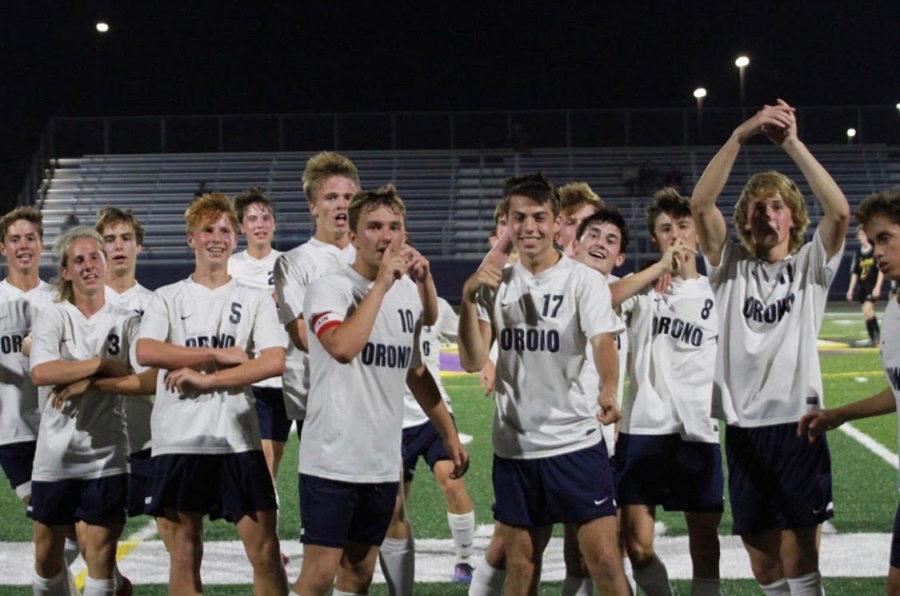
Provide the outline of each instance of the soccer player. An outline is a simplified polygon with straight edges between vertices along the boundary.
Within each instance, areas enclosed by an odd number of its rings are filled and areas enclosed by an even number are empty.
[[[654,528],[657,504],[669,511],[685,511],[693,569],[692,595],[719,595],[719,544],[717,530],[723,509],[723,478],[718,430],[710,413],[718,331],[718,321],[712,290],[706,277],[698,274],[696,264],[696,233],[689,202],[670,186],[655,193],[646,211],[646,222],[651,243],[663,255],[659,263],[610,285],[614,304],[620,303],[627,326],[631,354],[629,394],[623,413],[616,451],[618,499],[622,511],[624,540],[637,584],[648,596],[673,594],[665,566],[654,552]],[[671,276],[665,287],[643,288],[663,275]]]
[[[619,366],[614,337],[623,327],[612,310],[608,286],[602,274],[561,254],[553,247],[559,207],[557,190],[540,174],[508,179],[503,193],[510,198],[508,230],[520,261],[505,270],[485,262],[464,285],[460,321],[460,362],[467,371],[481,370],[493,336],[497,337],[499,347],[494,428],[494,465],[495,517],[506,553],[506,594],[526,594],[538,589],[541,556],[554,523],[571,523],[577,525],[578,542],[594,582],[602,593],[628,594],[617,543],[616,511],[612,469],[597,421],[612,423],[618,418],[615,396]],[[583,368],[590,344],[602,387],[585,387],[573,382]]]
[[[296,420],[299,434],[305,417],[309,386],[307,326],[303,314],[303,304],[308,287],[313,280],[340,269],[354,261],[355,251],[348,234],[347,210],[352,196],[361,188],[356,166],[346,157],[337,153],[325,151],[310,158],[303,173],[302,184],[315,224],[315,233],[307,242],[286,252],[275,261],[275,287],[278,299],[280,320],[290,336],[283,379],[284,405],[288,420]]]
[[[304,553],[302,571],[293,589],[304,596],[326,594],[334,587],[334,594],[366,593],[371,580],[379,545],[384,538],[394,508],[400,474],[404,381],[441,436],[453,463],[452,477],[462,476],[469,461],[452,421],[428,368],[421,365],[417,344],[424,308],[419,287],[428,273],[427,263],[407,258],[403,251],[405,207],[391,184],[377,191],[356,193],[348,209],[349,236],[357,251],[353,265],[313,281],[306,295],[303,314],[313,333],[309,335],[311,385],[300,460],[300,484]],[[334,585],[339,565],[343,571]]]
[[[863,228],[859,226],[857,230],[857,237],[859,244],[856,250],[850,267],[851,277],[846,296],[846,300],[850,301],[857,299],[861,305],[862,313],[869,339],[868,341],[854,342],[854,345],[865,346],[877,346],[880,341],[880,333],[878,321],[875,313],[874,302],[879,298],[883,282],[883,274],[877,270],[872,246]]]
[[[131,372],[129,355],[138,330],[139,318],[135,313],[105,301],[106,258],[101,237],[91,228],[75,226],[60,237],[55,246],[60,265],[57,291],[61,301],[43,310],[35,326],[30,360],[32,381],[37,385],[54,387],[42,414],[34,462],[30,513],[34,523],[35,563],[34,594],[68,594],[64,556],[65,540],[70,527],[76,525],[79,545],[88,567],[84,595],[114,594],[115,547],[124,525],[128,491],[128,445],[122,406],[122,394],[144,395],[152,390],[156,371],[148,370],[138,375]],[[131,594],[131,586],[127,582],[122,593]]]
[[[240,283],[266,290],[275,297],[275,262],[282,253],[272,247],[276,224],[275,208],[270,199],[259,189],[253,188],[235,197],[234,202],[240,230],[247,240],[247,249],[233,255],[228,261],[228,273]],[[263,453],[273,481],[277,480],[278,470],[290,429],[291,422],[285,411],[281,377],[272,377],[256,383],[252,387],[257,415],[259,422]]]
[[[18,207],[0,218],[0,252],[7,260],[8,276],[0,282],[0,341],[9,347],[0,353],[0,363],[7,372],[0,381],[3,415],[0,419],[0,464],[17,496],[26,506],[30,500],[32,466],[40,418],[38,390],[31,381],[28,357],[22,347],[41,311],[52,303],[51,286],[39,278],[40,257],[43,247],[43,230],[41,213],[31,207]]]
[[[234,523],[253,569],[254,593],[287,594],[287,582],[276,531],[276,504],[274,486],[263,455],[250,384],[283,373],[285,342],[270,292],[241,284],[227,274],[227,261],[236,244],[237,217],[230,200],[218,192],[197,197],[185,212],[187,243],[195,255],[195,270],[188,279],[160,288],[144,314],[136,350],[139,364],[159,368],[152,419],[152,473],[146,508],[148,514],[166,517],[171,527],[169,592],[175,594],[199,594],[203,590],[200,572],[203,547],[203,517],[222,518]],[[251,346],[257,357],[247,359]]]
[[[416,469],[417,462],[420,457],[424,459],[446,501],[448,522],[455,547],[456,559],[452,582],[466,584],[471,583],[473,566],[471,562],[475,527],[473,504],[463,479],[452,476],[453,464],[451,457],[445,450],[439,434],[407,387],[404,394],[403,436],[401,451],[403,462],[403,494],[398,499],[388,532],[379,552],[381,563],[393,594],[412,594],[415,550],[412,528],[405,516],[405,507]],[[422,357],[449,411],[451,405],[450,398],[440,381],[440,345],[442,341],[455,342],[457,337],[458,318],[452,307],[443,298],[439,298],[439,315],[436,324],[422,326],[419,348]]]
[[[885,308],[884,319],[885,332],[881,346],[881,354],[885,375],[889,385],[882,391],[867,398],[838,408],[813,410],[802,417],[797,430],[799,437],[807,437],[811,443],[824,432],[835,428],[848,421],[895,412],[900,398],[900,304],[892,299]],[[874,244],[874,256],[880,273],[890,280],[900,280],[900,191],[884,191],[866,197],[859,206],[857,213],[859,224]],[[887,594],[895,596],[900,594],[900,506],[898,508],[894,523],[887,582]]]
[[[824,439],[810,445],[796,437],[796,424],[804,413],[823,406],[823,391],[816,339],[822,321],[828,289],[838,268],[851,212],[840,188],[797,136],[795,109],[779,98],[775,105],[767,105],[737,128],[707,166],[691,197],[692,211],[721,323],[713,396],[713,415],[726,421],[726,453],[729,469],[729,488],[734,519],[733,532],[742,538],[755,577],[766,594],[816,594],[821,590],[817,538],[820,525],[833,514],[830,456]],[[810,242],[804,242],[804,233],[809,221],[803,198],[794,182],[774,170],[753,175],[746,184],[734,209],[735,230],[742,244],[729,243],[726,221],[716,204],[743,144],[760,132],[783,149],[801,171],[824,213]]]
[[[575,258],[574,244],[577,239],[577,232],[582,221],[602,206],[603,202],[587,183],[581,182],[575,182],[558,187],[560,198],[559,230],[555,240],[569,258]]]

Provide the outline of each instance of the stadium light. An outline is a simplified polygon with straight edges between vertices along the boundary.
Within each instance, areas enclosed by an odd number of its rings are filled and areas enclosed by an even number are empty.
[[[107,23],[103,21],[98,21],[95,26],[97,32],[102,33],[104,34],[108,32],[110,28],[109,27],[108,23]]]
[[[741,116],[742,120],[746,120],[745,93],[745,69],[750,63],[749,57],[742,55],[735,60],[735,66],[739,69],[740,99]]]
[[[702,108],[703,100],[707,95],[707,90],[702,87],[698,87],[693,91],[693,95],[697,103],[697,134],[698,144],[702,144]]]
[[[899,110],[897,111],[900,111],[900,103],[897,103],[895,107]]]
[[[856,136],[857,132],[855,128],[848,128],[846,132],[847,140],[848,140],[848,144],[851,143]]]

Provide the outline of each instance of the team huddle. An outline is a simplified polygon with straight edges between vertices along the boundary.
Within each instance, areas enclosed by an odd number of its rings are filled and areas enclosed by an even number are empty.
[[[656,193],[645,210],[648,235],[659,261],[622,279],[611,272],[625,261],[630,231],[621,213],[579,182],[557,187],[541,174],[510,177],[496,210],[492,249],[464,286],[458,314],[437,293],[429,262],[406,237],[406,206],[393,185],[366,192],[350,159],[325,151],[308,160],[302,183],[316,227],[308,242],[283,253],[272,248],[276,207],[256,188],[231,199],[217,192],[197,196],[185,212],[186,236],[196,262],[190,277],[152,292],[135,281],[144,230],[133,214],[108,206],[93,227],[71,227],[53,245],[59,272],[53,286],[38,278],[43,232],[40,212],[21,206],[0,219],[0,250],[10,266],[1,293],[0,464],[34,523],[34,594],[75,594],[69,565],[80,555],[87,565],[84,595],[132,594],[131,582],[116,567],[116,546],[127,516],[152,515],[169,556],[169,593],[202,594],[203,517],[233,522],[252,568],[254,594],[366,594],[379,560],[392,595],[413,594],[415,545],[405,506],[419,457],[423,457],[444,497],[456,558],[451,580],[469,585],[470,596],[538,593],[542,557],[555,523],[564,525],[565,594],[673,594],[664,562],[654,553],[655,508],[684,512],[693,564],[692,595],[720,594],[718,533],[725,491],[718,423],[723,422],[733,533],[741,537],[763,594],[823,594],[818,558],[821,524],[834,515],[829,449],[823,433],[847,420],[894,411],[900,392],[900,307],[892,300],[884,316],[882,355],[891,386],[873,397],[835,410],[826,410],[816,344],[830,285],[840,263],[851,212],[842,191],[797,136],[795,110],[780,99],[740,125],[707,166],[688,200],[669,187]],[[460,363],[496,396],[493,429],[494,532],[483,560],[472,558],[476,516],[463,477],[470,463],[440,379],[439,342],[458,342]],[[773,170],[751,176],[734,208],[734,244],[718,201],[743,144],[760,133],[780,147],[801,171],[823,213],[808,241],[805,200],[791,179]],[[304,561],[299,576],[290,586],[278,538],[275,481],[291,428],[301,438],[298,483]],[[890,280],[900,280],[900,194],[869,196],[857,213],[879,269]],[[900,508],[888,575],[888,593],[900,593]],[[233,255],[239,232],[246,236],[247,250]],[[707,276],[697,271],[701,252]]]

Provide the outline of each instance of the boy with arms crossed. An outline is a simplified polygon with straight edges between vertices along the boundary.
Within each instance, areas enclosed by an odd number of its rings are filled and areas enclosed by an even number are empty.
[[[276,218],[273,203],[260,189],[253,188],[237,196],[234,200],[240,231],[247,240],[247,250],[232,255],[228,262],[228,273],[239,282],[249,286],[266,290],[274,296],[275,284],[274,270],[276,261],[282,253],[271,248],[276,225]],[[255,384],[251,387],[255,400],[255,407],[260,427],[263,451],[270,474],[275,482],[290,428],[290,422],[285,411],[281,377],[270,377]]]
[[[504,194],[510,198],[508,232],[520,259],[518,264],[504,270],[486,261],[465,284],[460,315],[460,361],[467,371],[481,370],[494,334],[498,339],[499,353],[496,376],[497,409],[494,422],[494,467],[495,513],[506,554],[506,594],[532,594],[539,584],[540,560],[553,523],[576,523],[578,542],[593,579],[602,593],[628,594],[619,554],[612,469],[597,421],[612,423],[618,416],[615,400],[619,365],[614,338],[623,328],[612,310],[608,288],[601,274],[564,256],[553,248],[559,205],[556,189],[540,174],[509,179]],[[591,348],[603,387],[583,387],[577,381],[585,363],[588,344]],[[543,485],[544,491],[534,492],[533,487]]]
[[[645,213],[651,242],[663,256],[657,264],[611,284],[614,304],[620,303],[627,327],[631,354],[629,395],[622,417],[616,455],[619,504],[622,509],[624,542],[633,566],[636,584],[649,596],[673,594],[665,566],[654,552],[654,524],[657,504],[670,511],[685,511],[693,569],[692,595],[719,595],[719,546],[717,530],[723,508],[723,478],[718,430],[710,412],[718,326],[712,290],[706,277],[699,275],[696,268],[696,234],[689,203],[672,187],[657,192]],[[663,275],[669,275],[669,283],[638,293]]]
[[[405,257],[401,248],[404,238],[405,207],[392,185],[376,191],[356,193],[348,209],[349,236],[357,251],[353,265],[312,282],[305,297],[304,316],[314,334],[309,335],[311,386],[300,461],[300,488],[304,551],[303,568],[293,588],[296,595],[309,596],[329,593],[340,565],[341,571],[333,594],[365,593],[371,580],[379,545],[384,538],[395,503],[400,473],[400,442],[403,410],[402,395],[405,381],[444,440],[444,447],[453,460],[452,477],[462,476],[468,464],[468,456],[461,445],[452,420],[428,370],[420,364],[417,343],[423,308],[420,287],[406,273],[418,279],[428,275],[427,263]]]
[[[890,385],[880,392],[865,399],[834,409],[815,410],[804,415],[801,419],[797,430],[799,437],[807,436],[810,442],[814,442],[818,436],[848,421],[895,412],[900,398],[900,304],[894,299],[887,304],[883,319],[885,331],[881,346],[881,353],[885,375]],[[860,204],[857,214],[858,223],[873,243],[879,273],[891,281],[900,280],[900,191],[884,191],[869,196]],[[894,520],[886,593],[890,595],[900,595],[900,506]],[[898,418],[898,431],[900,431],[900,418]]]
[[[195,271],[188,279],[160,288],[143,317],[136,351],[139,364],[160,368],[152,417],[152,474],[146,509],[149,514],[167,519],[171,526],[169,591],[174,594],[199,594],[203,589],[200,574],[203,545],[203,515],[233,522],[252,566],[254,593],[287,594],[287,582],[276,532],[276,505],[274,487],[263,456],[250,384],[284,372],[284,337],[270,292],[238,283],[227,274],[227,261],[236,244],[237,218],[230,200],[218,192],[197,197],[185,212],[187,243],[195,254]],[[250,361],[246,354],[252,348],[258,356]]]
[[[740,125],[707,166],[691,197],[692,211],[721,323],[713,398],[713,414],[726,421],[726,453],[729,469],[729,488],[734,516],[733,532],[741,536],[755,577],[766,594],[820,594],[821,578],[818,568],[818,533],[820,524],[833,515],[830,458],[825,440],[810,445],[796,437],[796,423],[806,412],[823,406],[822,382],[816,342],[830,285],[838,268],[850,215],[847,200],[832,178],[798,138],[795,110],[780,98]],[[802,196],[793,181],[778,172],[763,172],[750,177],[735,207],[734,224],[742,244],[730,244],[726,222],[716,203],[743,144],[760,132],[782,147],[803,174],[824,213],[811,241],[804,243],[804,232],[809,221]]]

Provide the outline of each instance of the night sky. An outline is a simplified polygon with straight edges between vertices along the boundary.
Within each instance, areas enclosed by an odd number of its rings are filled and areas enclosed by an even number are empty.
[[[708,89],[707,107],[736,106],[739,102],[738,70],[732,62],[742,52],[751,57],[747,73],[747,105],[755,107],[780,95],[795,105],[893,105],[900,100],[900,42],[900,1],[863,2],[499,2],[463,9],[463,3],[411,2],[303,2],[89,1],[4,3],[3,130],[4,194],[17,192],[27,162],[50,116],[546,108],[689,107],[695,103],[691,91],[700,84]],[[109,22],[111,31],[102,37],[93,28],[98,18]]]

